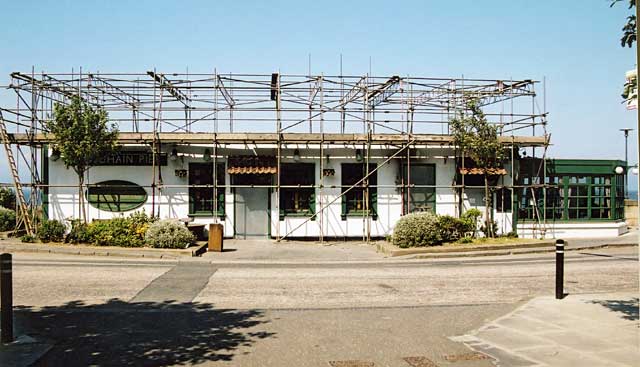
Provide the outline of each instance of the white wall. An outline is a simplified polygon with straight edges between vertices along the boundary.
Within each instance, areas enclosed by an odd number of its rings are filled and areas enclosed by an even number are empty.
[[[97,166],[90,169],[85,178],[85,184],[93,184],[109,180],[123,180],[143,186],[148,195],[147,202],[137,209],[122,213],[116,213],[97,209],[86,202],[88,222],[97,219],[107,219],[144,210],[148,215],[155,214],[162,218],[188,218],[188,178],[180,178],[175,176],[175,169],[188,169],[188,162],[203,162],[200,157],[187,157],[173,161],[169,160],[167,166],[159,167],[162,171],[163,184],[167,186],[182,185],[186,187],[164,187],[160,190],[156,189],[156,196],[152,195],[152,186],[153,169],[149,166],[126,167],[122,166]],[[49,184],[53,186],[49,190],[49,218],[63,220],[79,217],[78,198],[78,180],[74,170],[66,169],[61,161],[52,162],[49,158]],[[231,191],[228,187],[225,192],[225,209],[226,217],[224,223],[225,236],[230,237],[234,235],[233,230],[234,207]],[[193,222],[209,224],[214,222],[214,217],[195,217]],[[225,182],[229,183],[229,175],[226,174]],[[72,186],[74,187],[55,187],[56,185]]]
[[[549,223],[545,226],[535,225],[532,223],[518,224],[518,233],[521,238],[543,238],[543,228],[544,230],[544,238],[564,239],[571,238],[594,238],[615,237],[627,233],[628,229],[624,221],[606,222],[560,223]]]
[[[335,176],[323,178],[324,189],[316,189],[316,210],[336,200],[314,220],[305,222],[305,217],[286,217],[279,224],[280,236],[288,235],[292,237],[320,237],[321,222],[324,237],[362,237],[366,232],[366,225],[371,222],[371,236],[383,237],[392,233],[395,224],[402,214],[402,197],[396,182],[401,178],[400,159],[392,160],[377,171],[378,185],[387,187],[378,187],[377,219],[369,221],[360,217],[341,218],[341,163],[355,163],[355,148],[342,146],[324,150],[325,156],[330,155],[329,161],[323,160],[324,168],[334,168]],[[185,157],[174,161],[169,160],[167,166],[161,167],[164,186],[156,195],[154,204],[151,190],[152,178],[152,166],[130,167],[98,166],[89,170],[85,182],[89,184],[110,180],[124,180],[144,186],[149,200],[139,209],[151,214],[153,210],[162,218],[188,218],[188,178],[175,177],[175,169],[188,169],[189,162],[203,162],[201,153],[205,148],[181,147],[180,155]],[[454,182],[455,162],[452,151],[447,148],[432,147],[413,150],[412,154],[418,157],[415,161],[436,165],[436,210],[437,214],[458,216],[458,199],[454,189],[450,187]],[[49,207],[50,219],[60,219],[78,217],[78,200],[77,179],[74,172],[65,168],[61,161],[54,162],[50,161],[49,182],[52,186],[65,185],[73,187],[50,187]],[[225,237],[234,236],[234,197],[231,189],[227,187],[225,198]],[[473,207],[484,213],[483,191],[466,189],[464,197],[463,211]],[[321,174],[317,149],[305,149],[300,145],[301,157],[300,163],[315,163],[317,183]],[[278,222],[277,195],[274,190],[271,194],[271,234],[274,238],[278,232]],[[512,230],[512,213],[494,213],[501,234]],[[88,220],[111,218],[120,214],[100,210],[88,205]],[[373,149],[371,163],[381,164],[395,149]],[[244,149],[240,146],[233,149],[220,149],[218,162],[227,161],[220,157],[232,154],[254,154],[254,150]],[[293,147],[283,150],[283,163],[292,162]],[[214,223],[214,217],[194,217],[194,223]],[[255,149],[256,154],[275,155],[274,148]],[[510,167],[508,167],[509,175],[504,178],[505,186],[511,183]],[[227,186],[231,182],[229,174],[225,173]],[[165,187],[179,184],[186,187]]]

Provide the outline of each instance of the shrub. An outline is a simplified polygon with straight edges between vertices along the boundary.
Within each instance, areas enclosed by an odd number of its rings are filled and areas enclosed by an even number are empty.
[[[95,221],[88,226],[88,234],[91,239],[91,243],[100,246],[140,247],[144,246],[144,242],[142,238],[136,234],[135,230],[131,224],[130,220],[124,217],[117,217],[108,220],[100,221]]]
[[[64,236],[66,229],[65,225],[61,222],[57,220],[46,220],[42,222],[37,230],[37,236],[39,240],[45,243],[51,241],[56,242],[61,242],[64,238]]]
[[[16,215],[15,211],[7,208],[0,207],[0,231],[6,231],[13,230],[16,225]]]
[[[21,242],[26,243],[34,243],[36,239],[36,237],[32,235],[26,234],[20,238]]]
[[[441,231],[439,230],[438,217],[434,214],[426,212],[427,213],[419,213],[409,214],[400,218],[396,224],[392,238],[393,244],[402,248],[411,247],[436,245],[442,243]]]
[[[489,221],[485,221],[483,225],[482,225],[480,229],[483,233],[485,237],[489,237],[489,232],[487,226],[487,225],[489,222]],[[498,226],[496,221],[490,221],[491,228],[492,229],[491,233],[496,234],[498,230]]]
[[[505,237],[510,238],[518,238],[518,236],[517,232],[513,231],[508,232],[505,236]]]
[[[144,237],[149,224],[155,220],[143,212],[135,212],[126,217],[122,216],[106,220],[95,221],[88,225],[77,224],[77,232],[72,237],[70,233],[68,242],[74,243],[85,242],[100,246],[142,247],[145,245]],[[74,231],[72,222],[72,233]]]
[[[465,228],[464,232],[471,234],[472,238],[476,236],[478,220],[482,215],[481,211],[475,208],[473,208],[468,210],[461,216],[461,220],[464,222]]]
[[[145,237],[145,242],[155,248],[185,248],[195,242],[195,237],[183,224],[178,221],[170,219],[166,219],[152,223],[146,232]]]
[[[14,192],[11,188],[5,187],[0,187],[0,206],[6,208],[10,209],[14,209],[16,205],[16,196]]]
[[[71,227],[70,231],[65,238],[65,242],[70,243],[76,244],[81,243],[90,243],[92,239],[89,230],[89,225],[77,219],[75,219],[70,221]]]
[[[469,231],[470,233],[468,224],[465,220],[452,217],[448,215],[438,216],[438,225],[443,242],[453,242],[466,235]]]
[[[473,238],[468,236],[466,236],[461,238],[457,241],[457,242],[461,244],[473,243]]]

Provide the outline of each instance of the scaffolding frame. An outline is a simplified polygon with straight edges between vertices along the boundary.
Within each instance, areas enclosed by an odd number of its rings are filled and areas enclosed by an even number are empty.
[[[528,149],[535,158],[537,147],[542,147],[544,163],[550,136],[547,132],[547,112],[538,106],[534,80],[447,78],[400,76],[347,75],[243,74],[219,73],[216,68],[212,73],[165,73],[155,70],[139,73],[110,73],[90,72],[52,73],[38,72],[32,71],[10,73],[10,83],[6,86],[16,97],[15,107],[0,108],[4,113],[0,123],[6,127],[8,138],[1,141],[7,149],[14,149],[29,174],[28,183],[24,183],[23,173],[13,178],[16,188],[27,186],[32,188],[27,210],[18,208],[19,215],[33,217],[42,203],[42,193],[55,186],[42,183],[39,164],[46,157],[49,140],[43,122],[52,118],[55,103],[67,104],[74,95],[92,105],[104,108],[120,131],[119,142],[124,145],[147,145],[153,155],[151,187],[153,204],[157,191],[165,187],[191,187],[195,185],[163,185],[156,155],[180,145],[208,146],[213,149],[214,179],[211,188],[214,193],[214,216],[217,220],[217,189],[243,187],[230,183],[218,185],[216,166],[224,144],[275,144],[277,167],[275,184],[265,186],[276,191],[275,209],[280,212],[280,171],[284,149],[293,144],[312,146],[319,152],[313,158],[319,162],[320,178],[312,187],[318,190],[317,209],[304,223],[284,234],[277,220],[275,237],[277,241],[288,237],[306,222],[318,217],[320,241],[325,240],[324,210],[355,187],[362,187],[364,193],[363,240],[370,242],[372,219],[368,190],[386,185],[369,185],[369,176],[394,159],[407,166],[407,183],[403,178],[399,185],[402,195],[402,211],[410,207],[411,188],[443,186],[412,184],[409,171],[412,163],[421,158],[419,148],[430,146],[455,148],[449,127],[450,118],[465,113],[468,99],[477,99],[489,122],[499,127],[500,140],[511,149],[512,185],[497,185],[510,188],[514,212],[515,190],[521,189],[515,183],[515,158],[522,149]],[[323,171],[326,151],[340,145],[346,148],[361,149],[366,170],[362,181],[341,189],[341,195],[325,204],[323,194],[324,184]],[[461,186],[454,182],[447,186],[457,193],[461,213],[465,186],[463,173]],[[379,157],[372,157],[373,146],[392,152]],[[369,172],[370,159],[380,159],[384,162]],[[545,169],[538,169],[543,187]],[[540,217],[539,222],[546,224],[546,218]]]

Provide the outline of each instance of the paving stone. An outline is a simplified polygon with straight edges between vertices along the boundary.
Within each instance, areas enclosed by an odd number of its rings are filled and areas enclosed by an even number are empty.
[[[556,325],[549,323],[543,322],[539,320],[526,317],[519,315],[512,315],[511,317],[505,318],[498,321],[497,320],[497,324],[514,329],[534,334],[552,331],[559,331],[564,330]]]
[[[328,362],[330,367],[373,367],[376,365],[372,362],[355,360],[350,360],[346,361],[332,361]]]
[[[496,365],[502,367],[532,367],[537,365],[538,363],[521,356],[515,354],[499,348],[488,346],[490,347],[473,347],[478,351],[491,357],[497,360]]]
[[[489,330],[482,330],[478,335],[479,338],[503,348],[510,350],[535,346],[551,345],[553,343],[545,339],[508,329],[502,327]]]
[[[626,365],[631,366],[638,366],[640,363],[640,352],[638,349],[637,344],[635,348],[622,348],[599,353],[598,356],[606,360],[612,361]]]
[[[565,366],[603,366],[618,367],[623,365],[598,358],[583,352],[573,350],[559,346],[545,346],[543,347],[519,350],[518,353],[528,358],[545,363],[550,366],[558,367]]]
[[[596,337],[570,331],[564,331],[539,334],[537,336],[554,341],[559,345],[579,350],[586,350],[595,353],[599,353],[608,350],[614,349],[618,346],[612,343],[606,342],[607,338],[605,334],[615,332],[615,330],[601,330],[601,333]]]
[[[412,367],[438,367],[438,365],[434,362],[426,357],[421,356],[417,357],[406,357],[402,359]]]

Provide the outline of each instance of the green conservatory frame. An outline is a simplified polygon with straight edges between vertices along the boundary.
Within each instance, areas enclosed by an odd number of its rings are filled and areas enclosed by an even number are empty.
[[[621,160],[559,159],[548,159],[543,163],[540,159],[524,158],[520,160],[520,167],[516,183],[514,199],[514,228],[517,223],[537,222],[538,220],[534,213],[534,202],[536,203],[538,215],[548,222],[603,222],[624,220],[624,182],[627,164]],[[621,174],[615,173],[616,167],[622,167],[625,171]],[[544,176],[540,167],[541,163],[544,168]]]

